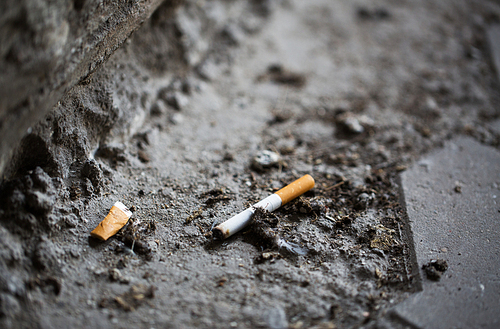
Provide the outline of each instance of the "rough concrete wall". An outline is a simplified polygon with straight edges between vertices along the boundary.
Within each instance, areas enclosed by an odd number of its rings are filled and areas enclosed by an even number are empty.
[[[149,109],[158,110],[159,104],[176,102],[180,85],[185,84],[184,77],[194,70],[204,79],[210,80],[223,72],[228,60],[225,50],[237,44],[244,34],[255,33],[275,5],[268,1],[218,2],[208,2],[201,5],[193,1],[169,0],[160,6],[158,2],[134,3],[123,8],[115,6],[118,13],[98,12],[84,16],[95,18],[79,21],[61,19],[62,14],[71,17],[76,11],[94,8],[89,2],[62,11],[62,6],[50,14],[60,21],[75,25],[75,29],[89,36],[85,39],[65,36],[66,43],[59,41],[49,49],[33,49],[34,40],[19,36],[11,42],[11,50],[4,55],[9,58],[13,52],[31,54],[38,51],[41,56],[28,58],[1,77],[4,85],[8,74],[15,76],[15,70],[21,71],[30,64],[49,77],[51,73],[59,84],[50,83],[49,78],[34,82],[29,80],[30,72],[12,79],[16,84],[19,79],[25,82],[27,90],[42,90],[46,93],[28,95],[24,89],[3,100],[0,125],[1,146],[0,171],[4,178],[23,175],[39,166],[53,177],[68,178],[70,165],[76,161],[82,163],[110,145],[116,150],[116,145],[124,142],[137,131],[149,114]],[[153,15],[142,28],[127,39],[133,30],[149,15]],[[60,54],[51,63],[50,52]],[[126,38],[126,45],[115,51]],[[50,64],[57,68],[53,71],[49,70]],[[78,47],[69,47],[74,43],[79,43]],[[110,21],[117,22],[112,27]]]
[[[0,174],[4,173],[6,166],[21,138],[27,130],[42,118],[70,88],[96,70],[151,14],[163,0],[132,0],[124,1],[78,0],[69,1],[59,0],[4,0],[0,4]]]

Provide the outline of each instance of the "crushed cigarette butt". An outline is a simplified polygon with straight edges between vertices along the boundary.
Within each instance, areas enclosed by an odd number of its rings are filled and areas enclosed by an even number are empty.
[[[116,234],[128,221],[132,214],[132,212],[122,203],[118,201],[113,206],[110,210],[108,214],[91,233],[90,233],[92,237],[105,241],[110,237]]]

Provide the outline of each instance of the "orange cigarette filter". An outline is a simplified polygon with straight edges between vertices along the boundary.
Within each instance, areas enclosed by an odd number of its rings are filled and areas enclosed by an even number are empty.
[[[132,214],[132,213],[124,204],[120,202],[116,202],[111,209],[108,214],[91,233],[90,233],[92,237],[105,241],[110,237],[116,234],[128,221]]]
[[[314,187],[315,183],[314,178],[307,174],[288,185],[276,192],[276,194],[280,197],[282,201],[281,206],[285,204],[299,196],[308,191]]]

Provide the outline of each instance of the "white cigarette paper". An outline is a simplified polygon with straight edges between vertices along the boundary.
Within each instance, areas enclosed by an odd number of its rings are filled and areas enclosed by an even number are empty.
[[[277,209],[281,206],[282,202],[281,198],[276,194],[272,194],[264,199],[236,215],[231,218],[223,223],[214,228],[214,232],[218,231],[222,234],[222,238],[226,238],[230,236],[239,231],[248,225],[255,210],[255,209],[259,207],[271,212]]]

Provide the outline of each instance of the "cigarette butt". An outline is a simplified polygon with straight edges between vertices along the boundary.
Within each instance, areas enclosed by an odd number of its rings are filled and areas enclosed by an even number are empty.
[[[262,208],[270,212],[274,211],[283,205],[313,188],[315,184],[314,179],[309,175],[305,175],[273,194],[269,196],[243,211],[217,226],[213,230],[214,237],[217,239],[225,239],[236,233],[248,225],[256,208]]]
[[[132,212],[122,203],[118,201],[113,206],[110,210],[108,214],[91,233],[90,233],[92,237],[105,241],[110,237],[117,233],[128,221],[132,214]]]

